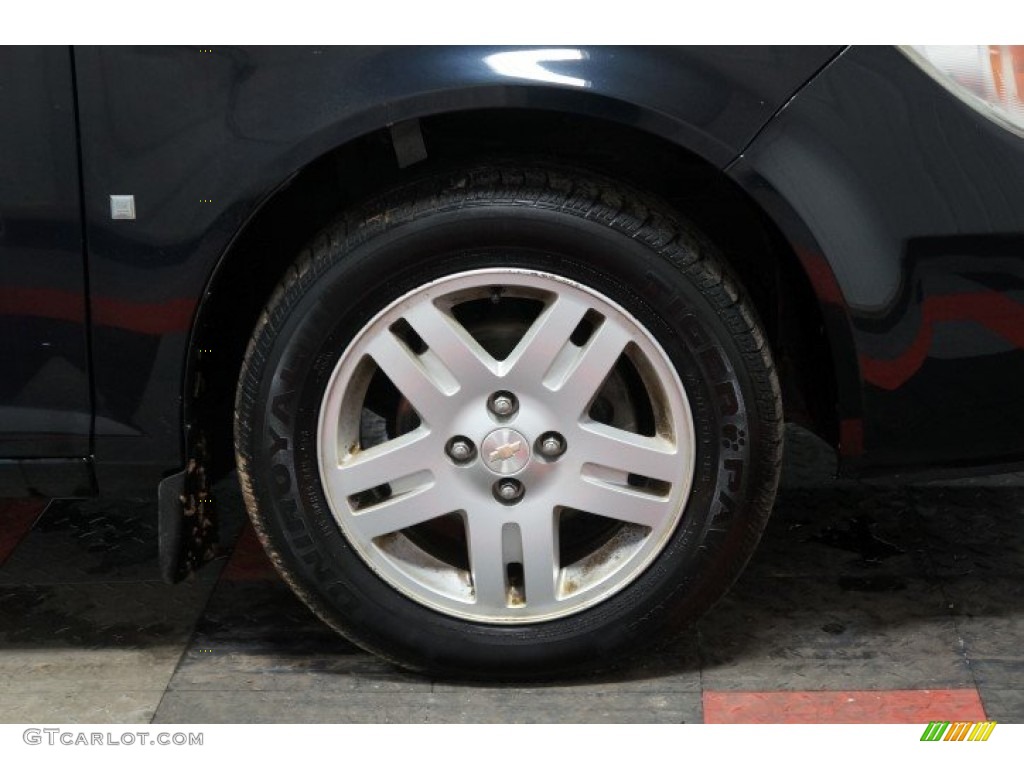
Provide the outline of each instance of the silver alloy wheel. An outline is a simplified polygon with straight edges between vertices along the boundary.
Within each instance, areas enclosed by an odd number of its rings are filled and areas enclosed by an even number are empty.
[[[424,285],[404,295],[375,316],[347,346],[331,375],[320,408],[317,445],[322,484],[333,516],[353,548],[382,579],[409,598],[450,616],[494,624],[538,622],[568,616],[601,602],[637,578],[665,546],[684,513],[694,473],[695,438],[691,412],[683,385],[661,346],[637,320],[610,299],[574,281],[548,273],[513,269],[485,269],[458,273]],[[510,299],[537,309],[518,326],[505,354],[493,354],[482,334],[457,318],[462,307],[495,304]],[[632,369],[648,428],[595,415],[595,402],[609,384],[623,366]],[[368,407],[373,389],[387,386],[399,395],[395,413],[376,414]],[[600,521],[601,534],[569,543],[564,530],[582,517]],[[464,436],[480,447],[469,461],[454,461],[449,451],[454,436]],[[512,393],[518,406],[508,417],[493,411],[495,393]],[[561,453],[548,457],[534,442],[554,432],[563,440]],[[501,500],[496,487],[511,476],[522,487],[518,499]]]

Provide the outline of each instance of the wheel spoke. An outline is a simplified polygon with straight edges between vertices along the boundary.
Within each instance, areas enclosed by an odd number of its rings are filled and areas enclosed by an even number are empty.
[[[430,433],[421,428],[354,454],[343,460],[336,470],[328,480],[340,495],[349,496],[408,476],[429,469],[425,450]]]
[[[509,380],[512,385],[521,380],[536,382],[541,381],[569,340],[572,333],[588,309],[587,304],[573,296],[563,295],[558,297],[542,311],[518,343],[504,363],[509,370]]]
[[[412,308],[404,315],[405,319],[426,343],[429,349],[462,386],[482,378],[488,379],[495,375],[496,362],[465,329],[462,325],[429,301],[423,301]]]
[[[435,380],[419,361],[414,353],[403,344],[391,332],[385,332],[376,335],[367,346],[366,352],[372,358],[388,377],[401,394],[408,400],[425,423],[445,423],[453,405],[449,399],[455,392],[447,392],[440,382]]]
[[[498,519],[486,519],[480,516],[475,517],[471,515],[468,524],[468,546],[471,571],[477,605],[492,610],[504,611],[507,602],[505,563],[503,548],[502,525]]]
[[[521,525],[522,537],[524,589],[527,606],[533,611],[537,611],[547,605],[553,605],[556,600],[555,587],[558,568],[558,530],[553,509],[548,508],[544,510],[534,510],[534,514]]]
[[[641,475],[665,482],[674,482],[683,470],[683,463],[677,449],[665,438],[641,435],[604,424],[590,421],[580,426],[571,442],[574,456],[582,463],[592,463],[629,473]]]
[[[610,518],[655,529],[668,516],[674,512],[670,497],[657,496],[639,489],[582,476],[578,482],[569,486],[565,501],[566,506]]]
[[[581,414],[599,390],[632,337],[629,331],[616,322],[606,317],[604,322],[596,329],[577,359],[557,389],[558,398],[565,409],[574,414]]]
[[[442,492],[438,485],[430,484],[407,492],[368,508],[351,514],[351,524],[364,536],[371,539],[394,532],[437,518],[455,510],[450,496]]]

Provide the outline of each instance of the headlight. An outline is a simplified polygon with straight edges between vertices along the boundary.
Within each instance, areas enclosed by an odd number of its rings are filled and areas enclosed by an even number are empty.
[[[988,117],[1024,137],[1024,45],[990,45],[985,46],[901,46],[901,50],[952,93]]]

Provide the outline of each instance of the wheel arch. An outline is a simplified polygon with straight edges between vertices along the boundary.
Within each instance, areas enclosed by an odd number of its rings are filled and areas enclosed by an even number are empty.
[[[187,444],[194,445],[197,432],[208,436],[211,474],[217,475],[230,468],[230,398],[248,336],[264,303],[296,254],[337,212],[434,164],[470,163],[483,156],[554,161],[566,166],[578,165],[661,196],[715,240],[755,302],[781,361],[787,417],[806,424],[833,445],[838,445],[840,428],[835,409],[836,380],[823,311],[828,305],[828,283],[807,274],[807,266],[768,215],[718,167],[691,147],[667,140],[663,135],[584,113],[505,107],[443,112],[416,117],[427,147],[428,159],[408,169],[399,169],[389,129],[383,126],[331,148],[288,174],[261,202],[218,259],[202,295],[192,326],[183,395],[183,413]],[[324,146],[322,137],[307,144],[310,149]],[[560,143],[552,140],[552,132],[567,138]]]

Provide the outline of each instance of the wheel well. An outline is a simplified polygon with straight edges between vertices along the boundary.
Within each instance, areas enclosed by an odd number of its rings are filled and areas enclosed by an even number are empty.
[[[722,171],[684,149],[637,129],[588,117],[532,110],[504,109],[454,113],[425,118],[419,122],[428,158],[404,170],[398,166],[390,132],[386,128],[362,137],[319,158],[296,174],[263,205],[222,258],[208,287],[193,336],[186,381],[184,412],[188,431],[204,435],[209,472],[216,477],[233,466],[233,398],[246,345],[263,306],[298,252],[342,210],[431,167],[467,164],[481,158],[519,158],[585,168],[622,181],[665,199],[716,243],[750,295],[768,335],[779,370],[787,419],[807,426],[833,445],[837,445],[836,385],[832,361],[817,300],[795,255],[775,226]]]

